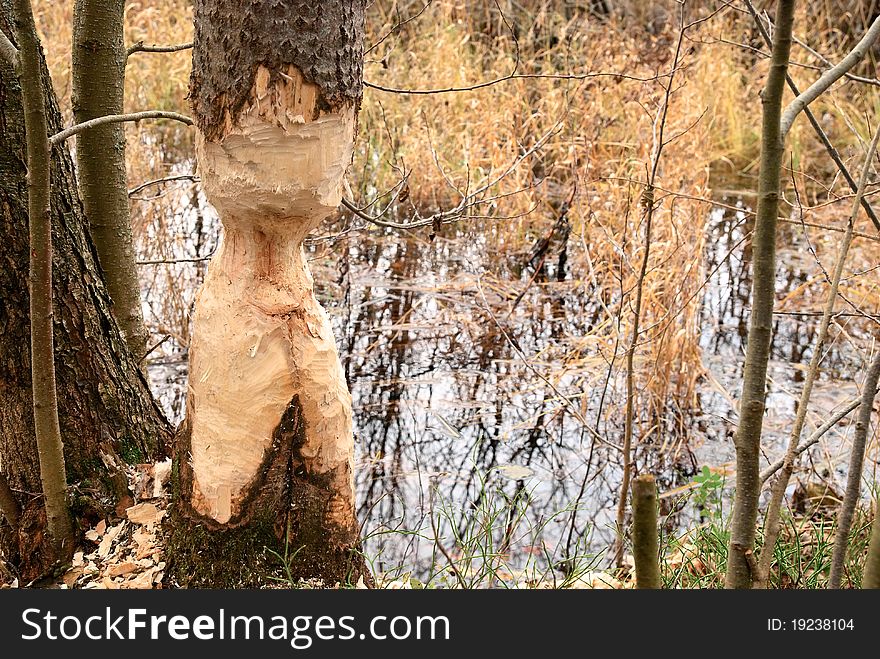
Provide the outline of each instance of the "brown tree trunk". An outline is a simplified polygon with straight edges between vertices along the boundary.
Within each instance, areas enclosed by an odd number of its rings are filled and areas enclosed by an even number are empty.
[[[196,0],[191,100],[199,131],[197,155],[205,192],[220,214],[226,232],[197,299],[193,322],[187,419],[175,442],[175,488],[170,553],[172,570],[178,581],[189,586],[253,586],[264,582],[277,566],[277,556],[287,556],[290,576],[322,579],[327,586],[369,576],[359,549],[359,530],[354,506],[351,403],[327,314],[317,302],[301,241],[340,205],[342,179],[351,157],[362,88],[364,0],[289,0],[284,3]]]
[[[60,422],[68,480],[72,489],[74,513],[85,524],[113,509],[126,494],[114,488],[112,476],[103,465],[102,454],[115,453],[131,464],[160,457],[169,438],[169,427],[110,313],[110,302],[85,224],[70,156],[64,146],[52,150],[51,195],[55,360]],[[8,523],[0,522],[0,552],[24,582],[42,575],[50,563],[34,430],[29,348],[28,237],[25,131],[20,84],[17,75],[7,63],[0,59],[0,271],[0,465],[20,508],[18,533]],[[50,134],[61,129],[61,118],[45,64],[41,61],[46,109]],[[9,3],[0,0],[0,30],[12,38]]]

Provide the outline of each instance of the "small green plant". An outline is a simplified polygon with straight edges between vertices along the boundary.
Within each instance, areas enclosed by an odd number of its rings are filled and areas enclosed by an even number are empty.
[[[723,502],[722,493],[725,483],[725,479],[721,474],[714,472],[707,466],[703,466],[701,472],[694,478],[694,482],[697,486],[692,497],[693,501],[700,512],[702,519],[720,520],[722,516],[722,506]]]

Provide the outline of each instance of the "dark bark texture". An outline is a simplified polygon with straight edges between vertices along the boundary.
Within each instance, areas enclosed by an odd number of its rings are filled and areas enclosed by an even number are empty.
[[[70,155],[63,146],[52,150],[51,189],[55,354],[60,420],[68,479],[73,495],[74,511],[86,524],[111,511],[120,503],[120,495],[102,461],[102,454],[115,453],[131,464],[163,456],[171,431],[134,359],[127,350],[121,331],[111,315],[109,298],[83,216]],[[0,59],[0,402],[0,463],[20,507],[18,533],[6,522],[0,522],[0,554],[25,582],[42,575],[48,565],[45,523],[33,421],[29,346],[28,233],[25,133],[20,83],[13,70]],[[45,63],[41,62],[50,134],[61,129],[61,118]],[[8,0],[0,0],[0,29],[12,39]]]
[[[261,2],[234,0],[195,0],[195,30],[190,98],[198,127],[209,141],[221,136],[227,121],[236,117],[251,94],[258,66],[263,65],[274,75],[285,72],[289,64],[296,66],[307,80],[317,85],[320,91],[319,108],[321,112],[330,111],[345,103],[352,103],[359,109],[363,87],[363,49],[365,0],[266,0]]]
[[[190,434],[186,421],[180,429],[175,443],[174,504],[170,545],[171,573],[181,586],[239,588],[263,586],[269,578],[297,579],[319,579],[325,585],[353,585],[362,577],[373,583],[359,549],[359,528],[343,528],[327,523],[327,513],[332,503],[337,474],[309,474],[306,461],[299,453],[305,441],[305,422],[298,397],[294,396],[273,435],[273,440],[237,514],[228,523],[222,524],[195,511],[188,500],[194,488],[190,459]]]

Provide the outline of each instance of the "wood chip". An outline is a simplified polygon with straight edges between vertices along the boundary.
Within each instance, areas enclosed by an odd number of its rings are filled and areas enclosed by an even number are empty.
[[[110,567],[106,574],[110,577],[115,577],[127,575],[138,570],[138,566],[131,562],[126,562]]]
[[[71,588],[77,580],[85,571],[81,568],[75,568],[64,574],[63,579],[64,584]]]
[[[106,521],[102,519],[96,526],[95,530],[98,536],[102,536],[106,531],[107,526]]]
[[[110,528],[104,535],[98,547],[98,556],[101,558],[106,558],[110,551],[113,542],[123,529],[125,525],[125,522]]]
[[[135,578],[129,580],[124,583],[123,587],[130,589],[152,589],[153,579],[157,571],[155,568],[138,574]]]
[[[165,511],[160,511],[155,504],[148,503],[142,503],[131,507],[126,510],[126,514],[129,520],[136,524],[149,524],[159,522],[165,514]]]
[[[153,498],[159,498],[165,496],[165,488],[167,483],[170,479],[171,471],[171,459],[166,459],[165,461],[155,463],[154,470],[154,483]]]

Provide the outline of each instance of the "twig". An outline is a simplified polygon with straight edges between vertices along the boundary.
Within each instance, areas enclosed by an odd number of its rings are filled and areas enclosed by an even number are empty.
[[[461,195],[461,200],[454,208],[436,213],[428,217],[424,218],[416,214],[414,218],[405,223],[397,223],[380,219],[392,206],[394,202],[390,202],[378,215],[370,215],[347,199],[342,198],[342,205],[363,220],[380,227],[402,230],[409,230],[426,226],[432,226],[453,222],[461,218],[467,210],[475,206],[487,203],[495,198],[482,199],[478,198],[517,169],[519,165],[540,149],[549,139],[557,134],[561,128],[561,124],[557,123],[528,149],[518,156],[510,166],[494,179],[490,179],[471,193]],[[534,185],[520,191],[535,187]]]
[[[200,182],[200,177],[193,174],[185,174],[156,179],[145,182],[129,190],[127,194],[130,197],[147,188],[156,185],[160,185],[169,182],[184,180],[188,180],[194,182]]]
[[[799,455],[818,443],[824,435],[851,412],[858,407],[860,403],[860,399],[854,399],[833,415],[824,423],[813,432],[807,440],[798,446],[795,454]],[[779,459],[766,468],[760,475],[761,483],[765,482],[784,465],[784,459]]]
[[[59,132],[49,138],[50,144],[55,145],[61,143],[72,136],[89,129],[110,123],[133,122],[150,119],[166,119],[178,121],[189,126],[194,124],[193,119],[180,113],[165,111],[144,111],[133,113],[102,116],[70,127]]]
[[[161,340],[156,343],[146,351],[144,355],[139,359],[139,363],[142,363],[151,354],[171,338],[171,334],[166,334]]]
[[[145,44],[142,40],[136,42],[129,47],[126,52],[126,59],[133,54],[141,52],[158,53],[171,53],[193,48],[193,43],[190,42],[174,45]]]
[[[433,4],[434,0],[427,0],[423,6],[414,14],[407,18],[399,21],[393,26],[383,35],[379,38],[370,47],[365,50],[364,55],[367,56],[392,35],[405,25],[417,19]]]
[[[429,89],[412,89],[388,87],[364,80],[364,87],[387,93],[392,93],[402,95],[425,95],[455,93],[470,92],[510,81],[524,79],[581,80],[603,77],[610,77],[619,80],[626,80],[644,83],[649,82],[655,82],[669,75],[668,73],[645,77],[636,76],[617,72],[592,72],[580,74],[521,74],[513,72],[497,78],[472,85],[459,87],[453,86]]]
[[[816,50],[800,39],[793,36],[793,41],[822,62],[829,67],[834,66],[833,62]],[[880,81],[876,78],[869,78],[857,75],[847,72],[844,77],[849,80],[873,86],[880,86]],[[813,68],[821,70],[821,67],[809,67]]]
[[[861,61],[880,34],[880,17],[877,17],[863,37],[843,60],[838,64],[830,69],[791,102],[783,112],[780,122],[781,139],[784,140],[798,114],[814,101],[833,84],[842,77],[859,62]]]
[[[632,466],[632,443],[634,430],[635,402],[635,370],[634,365],[635,353],[639,342],[641,315],[645,282],[651,250],[653,218],[656,206],[654,195],[654,185],[657,178],[661,156],[665,145],[664,135],[674,79],[674,74],[678,67],[685,35],[687,29],[682,18],[680,30],[667,85],[665,86],[662,107],[655,120],[653,128],[653,144],[651,158],[651,165],[642,198],[645,210],[645,233],[643,242],[644,250],[636,284],[632,332],[626,356],[626,369],[625,373],[626,387],[623,452],[623,473],[618,502],[616,521],[618,534],[616,546],[615,559],[618,567],[622,566],[625,534],[624,529]]]

